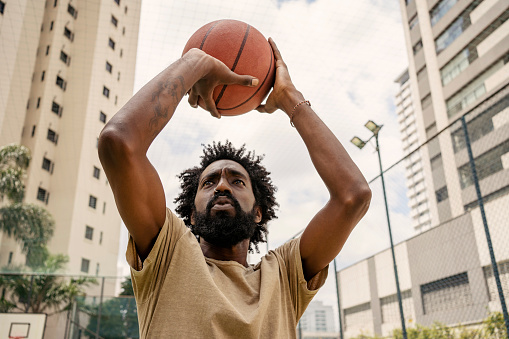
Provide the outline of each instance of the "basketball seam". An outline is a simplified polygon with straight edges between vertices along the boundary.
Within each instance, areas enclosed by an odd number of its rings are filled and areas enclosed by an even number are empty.
[[[221,108],[217,107],[218,110],[228,111],[239,107],[243,105],[252,99],[259,91],[266,81],[271,71],[272,66],[273,62],[273,53],[271,50],[271,58],[269,68],[267,73],[263,81],[258,87],[254,93],[247,99],[243,102],[239,104],[236,106],[229,108]]]
[[[202,49],[204,44],[209,34],[216,25],[222,21],[223,20],[220,20],[218,21],[213,25],[209,29],[206,33],[203,39],[199,48],[201,51]]]
[[[233,65],[230,71],[234,71],[242,53],[248,38],[250,29],[250,25],[247,25],[246,31],[241,45],[236,58]],[[219,94],[215,102],[216,107],[221,99],[228,85],[224,85]]]

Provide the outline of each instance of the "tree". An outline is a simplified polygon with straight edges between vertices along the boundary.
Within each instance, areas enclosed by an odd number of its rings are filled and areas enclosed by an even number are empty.
[[[121,285],[122,289],[120,296],[106,301],[102,303],[99,331],[99,337],[106,339],[135,338],[139,338],[139,328],[138,324],[136,303],[135,302],[131,278],[127,278]],[[88,311],[90,318],[87,328],[87,335],[90,338],[95,338],[95,334],[97,330],[98,310],[97,306]]]
[[[25,194],[25,187],[23,181],[31,158],[29,149],[24,146],[12,144],[0,148],[0,199],[7,198],[10,204],[0,207],[0,230],[13,237],[15,240],[20,242],[22,247],[22,252],[26,254],[26,264],[30,267],[34,267],[41,266],[46,259],[45,252],[46,252],[45,245],[53,234],[54,226],[54,221],[51,215],[43,208],[34,204],[27,204],[22,202]]]
[[[27,268],[17,266],[5,267],[2,272],[8,273],[10,271],[15,273],[0,275],[0,288],[4,288],[8,295],[8,299],[3,296],[0,300],[0,307],[4,307],[3,312],[10,311],[16,309],[23,312],[44,313],[51,315],[66,309],[76,297],[82,295],[84,288],[92,283],[96,283],[96,279],[85,277],[81,277],[77,279],[72,278],[68,281],[57,274],[64,268],[68,261],[68,257],[61,254],[52,255],[45,251],[45,259],[40,265],[32,267],[38,274],[26,274],[20,273]]]

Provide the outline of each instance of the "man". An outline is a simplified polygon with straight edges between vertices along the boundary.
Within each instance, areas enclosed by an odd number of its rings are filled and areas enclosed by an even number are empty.
[[[338,140],[314,112],[291,81],[287,68],[274,42],[269,38],[276,60],[276,77],[274,87],[265,104],[257,108],[260,112],[271,113],[279,109],[288,114],[292,124],[305,142],[314,165],[329,191],[331,198],[309,223],[301,237],[289,242],[267,255],[255,266],[247,265],[247,251],[262,240],[266,232],[266,223],[275,216],[274,188],[258,158],[242,149],[236,151],[229,142],[214,144],[205,148],[201,165],[181,174],[183,193],[176,199],[177,211],[185,220],[179,219],[167,208],[162,185],[157,173],[145,156],[149,146],[171,118],[180,100],[189,92],[189,104],[196,108],[199,99],[214,117],[220,118],[212,98],[213,88],[223,84],[258,85],[258,79],[233,73],[222,62],[196,49],[191,50],[145,85],[111,120],[102,131],[99,142],[99,155],[114,194],[119,212],[130,233],[130,240],[127,257],[131,270],[139,317],[141,338],[212,338],[291,338],[296,336],[295,329],[298,320],[312,298],[325,281],[328,265],[338,254],[353,228],[367,211],[371,196],[368,184]],[[185,227],[185,221],[195,233]]]

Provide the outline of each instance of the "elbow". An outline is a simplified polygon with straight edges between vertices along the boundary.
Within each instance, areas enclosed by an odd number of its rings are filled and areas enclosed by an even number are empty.
[[[372,196],[372,192],[368,184],[366,183],[353,187],[346,196],[341,199],[343,206],[347,206],[350,211],[356,211],[363,216],[367,211],[370,205],[371,200]]]
[[[115,127],[107,125],[101,132],[98,141],[98,155],[103,167],[117,163],[121,159],[125,159],[127,154],[132,153],[132,149],[121,131]]]

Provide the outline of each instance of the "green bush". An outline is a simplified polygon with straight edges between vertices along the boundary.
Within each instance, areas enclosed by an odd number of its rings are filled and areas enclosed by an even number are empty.
[[[492,312],[482,323],[480,329],[468,329],[464,327],[454,328],[449,327],[444,324],[437,322],[428,327],[417,324],[415,328],[407,328],[407,339],[503,339],[508,338],[506,330],[503,316],[501,312]],[[398,339],[403,339],[402,330],[400,329],[395,329],[389,338]],[[362,334],[352,339],[381,339],[377,336],[369,336]]]

